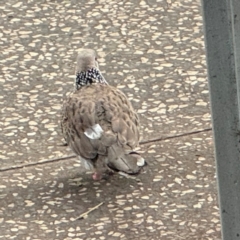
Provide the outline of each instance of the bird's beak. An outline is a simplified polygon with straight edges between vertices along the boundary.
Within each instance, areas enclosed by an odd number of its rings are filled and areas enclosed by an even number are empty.
[[[95,65],[99,72],[104,82],[108,85],[107,81],[105,79],[101,73],[101,71],[100,71],[98,62],[95,58]]]
[[[97,60],[95,60],[95,65],[98,70],[99,70],[99,65]]]

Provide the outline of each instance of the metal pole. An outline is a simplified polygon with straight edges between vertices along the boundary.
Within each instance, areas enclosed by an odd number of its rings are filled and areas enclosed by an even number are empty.
[[[239,119],[240,79],[240,20],[240,0],[202,0],[205,32],[205,40],[208,70],[208,78],[209,82],[213,129],[215,145],[215,154],[217,171],[218,189],[222,229],[222,235],[224,240],[240,240],[240,144]]]

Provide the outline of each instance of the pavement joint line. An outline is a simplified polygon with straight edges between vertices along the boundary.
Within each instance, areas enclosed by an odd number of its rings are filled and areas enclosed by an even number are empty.
[[[51,159],[47,159],[37,162],[30,163],[17,165],[0,169],[0,172],[4,172],[29,167],[46,164],[47,163],[51,163],[60,161],[68,159],[75,158],[76,156],[75,154],[71,154],[73,155],[64,156],[57,158]],[[138,144],[142,145],[160,141],[162,141],[170,139],[182,137],[196,134],[210,131],[213,129],[211,128],[207,128],[205,129],[199,130],[175,135],[163,137],[155,138],[144,141],[140,141],[140,143]]]
[[[170,139],[177,138],[190,135],[196,134],[204,132],[207,132],[212,130],[212,128],[207,128],[205,129],[194,131],[189,132],[175,135],[170,136],[162,137],[151,139],[144,141],[140,141],[139,145],[140,144],[141,145],[150,143],[155,142],[162,141]]]
[[[34,162],[30,163],[32,162],[25,164],[16,165],[9,167],[0,169],[0,172],[4,172],[14,170],[23,168],[28,167],[40,165],[42,165],[46,163],[51,163],[64,160],[76,157],[76,155],[75,154],[71,154],[73,155],[63,156],[58,158],[50,159],[46,159],[38,162]]]

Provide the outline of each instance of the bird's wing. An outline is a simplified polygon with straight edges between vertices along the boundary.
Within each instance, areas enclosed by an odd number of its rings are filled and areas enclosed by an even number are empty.
[[[117,144],[127,150],[128,146],[131,150],[138,145],[139,139],[139,122],[138,117],[132,106],[126,97],[122,92],[117,89],[112,87],[107,87],[108,93],[103,99],[103,102],[102,106],[105,112],[105,115],[103,120],[111,123],[111,131],[117,135]]]
[[[91,140],[86,134],[94,126],[97,121],[95,114],[95,105],[94,98],[91,97],[92,94],[91,91],[84,91],[84,88],[77,91],[69,96],[63,106],[62,121],[61,120],[62,130],[63,134],[66,141],[72,150],[78,155],[85,159],[95,159],[98,153],[98,148],[93,144]]]

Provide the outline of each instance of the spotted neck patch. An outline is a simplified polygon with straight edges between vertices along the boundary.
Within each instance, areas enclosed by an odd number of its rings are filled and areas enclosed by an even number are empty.
[[[82,86],[89,85],[93,83],[98,83],[107,84],[106,80],[104,78],[98,69],[94,68],[92,68],[87,71],[83,72],[78,72],[76,76],[76,88],[77,90],[81,88]]]

